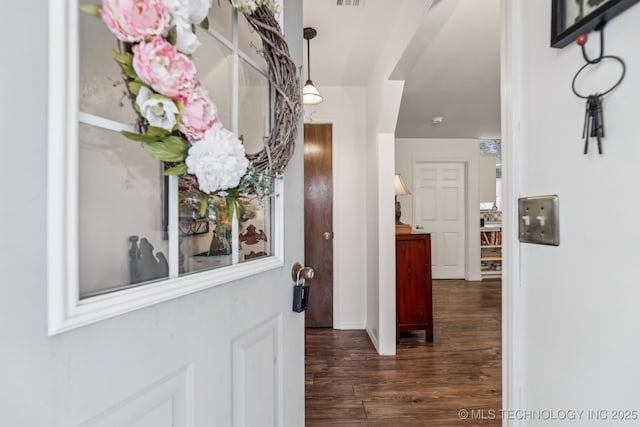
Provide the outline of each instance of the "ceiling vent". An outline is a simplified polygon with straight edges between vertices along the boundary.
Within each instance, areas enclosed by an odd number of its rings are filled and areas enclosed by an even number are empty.
[[[337,6],[351,6],[355,7],[364,6],[364,4],[365,0],[336,0],[337,2]]]

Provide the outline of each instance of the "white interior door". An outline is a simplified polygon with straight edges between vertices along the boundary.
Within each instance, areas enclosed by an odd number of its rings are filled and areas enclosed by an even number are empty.
[[[432,251],[432,273],[434,279],[444,279],[465,278],[465,163],[451,163],[417,162],[414,169],[414,221],[416,226],[423,227],[425,231],[431,233]]]

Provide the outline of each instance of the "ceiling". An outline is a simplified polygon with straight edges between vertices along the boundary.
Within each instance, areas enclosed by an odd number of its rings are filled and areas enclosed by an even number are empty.
[[[311,77],[316,87],[331,86],[366,86],[389,36],[391,29],[409,21],[410,15],[421,14],[419,27],[401,59],[405,69],[392,78],[405,80],[404,88],[395,136],[402,138],[496,138],[500,136],[500,107],[499,0],[378,0],[304,0],[304,26],[316,28],[318,35],[310,41],[311,59]],[[431,121],[436,117],[442,117],[442,123],[436,125]],[[338,6],[338,2],[360,5]],[[304,77],[306,81],[307,73],[305,60]]]

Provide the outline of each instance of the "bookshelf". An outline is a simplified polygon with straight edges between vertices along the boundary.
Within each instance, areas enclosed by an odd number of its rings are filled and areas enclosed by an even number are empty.
[[[502,267],[502,234],[501,223],[485,223],[485,226],[480,228],[481,258],[481,274],[483,278],[497,278],[501,277]]]

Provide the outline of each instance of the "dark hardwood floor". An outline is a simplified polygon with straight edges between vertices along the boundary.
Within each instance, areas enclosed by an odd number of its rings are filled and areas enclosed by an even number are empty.
[[[459,280],[433,280],[434,321],[434,343],[426,343],[424,330],[404,333],[400,337],[396,356],[378,356],[365,331],[341,331],[330,329],[307,329],[306,340],[306,426],[338,427],[357,426],[379,427],[388,426],[453,426],[500,425],[501,391],[501,296],[500,281],[467,282]],[[460,415],[460,410],[468,410],[469,418],[464,420]],[[473,420],[471,410],[484,410],[476,412]]]

